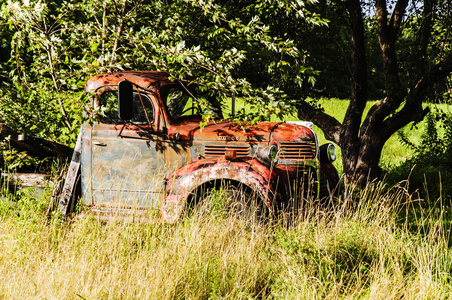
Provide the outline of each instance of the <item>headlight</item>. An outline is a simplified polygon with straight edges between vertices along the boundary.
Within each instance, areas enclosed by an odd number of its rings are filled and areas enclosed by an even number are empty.
[[[262,163],[270,167],[272,164],[276,164],[278,160],[278,149],[276,145],[271,145],[266,147],[258,149],[256,152],[256,158]]]
[[[278,150],[276,145],[272,145],[268,147],[269,149],[269,159],[272,164],[276,164],[278,160]]]
[[[333,144],[329,144],[327,149],[328,155],[329,160],[332,162],[336,160],[336,150],[334,145]]]
[[[320,147],[320,160],[323,162],[329,162],[331,163],[335,161],[337,156],[335,147],[332,143],[328,143],[323,145]]]

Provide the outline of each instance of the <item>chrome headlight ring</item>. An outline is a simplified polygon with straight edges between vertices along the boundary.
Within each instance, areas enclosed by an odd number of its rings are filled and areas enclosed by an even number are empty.
[[[275,144],[261,148],[256,151],[256,156],[257,160],[266,165],[269,167],[275,164],[277,164],[278,160],[278,148]]]

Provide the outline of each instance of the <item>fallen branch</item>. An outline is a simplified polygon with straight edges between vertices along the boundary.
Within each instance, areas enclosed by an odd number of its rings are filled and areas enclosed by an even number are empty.
[[[21,152],[24,151],[29,155],[40,159],[49,158],[60,158],[64,159],[72,157],[73,150],[72,148],[56,142],[47,140],[40,138],[31,137],[27,137],[17,132],[4,124],[0,124],[0,140],[7,140],[11,147]]]

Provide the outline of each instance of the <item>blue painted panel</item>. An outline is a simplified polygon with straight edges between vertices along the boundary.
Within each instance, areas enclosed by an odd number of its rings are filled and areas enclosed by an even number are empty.
[[[91,138],[91,163],[89,172],[85,172],[85,183],[91,190],[91,204],[114,207],[152,207],[157,208],[161,199],[163,190],[163,180],[165,169],[165,153],[153,136],[148,134],[144,135],[137,130],[124,130],[121,136],[118,136],[122,126],[115,125],[93,124]],[[85,163],[89,163],[87,158]]]
[[[82,143],[81,156],[81,177],[82,195],[82,199],[85,205],[93,205],[91,182],[91,131],[91,125],[84,123],[81,127],[81,139]]]

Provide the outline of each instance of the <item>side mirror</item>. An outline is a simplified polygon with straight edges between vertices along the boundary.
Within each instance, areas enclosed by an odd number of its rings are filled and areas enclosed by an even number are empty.
[[[133,118],[133,86],[132,82],[123,80],[125,81],[123,81],[119,82],[118,87],[118,117],[123,120],[132,120]]]

